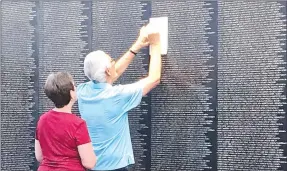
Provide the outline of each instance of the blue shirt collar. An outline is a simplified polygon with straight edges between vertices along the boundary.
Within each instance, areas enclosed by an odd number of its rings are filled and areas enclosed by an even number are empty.
[[[92,87],[96,89],[103,89],[108,87],[112,87],[112,85],[108,83],[102,83],[95,81],[90,81]]]

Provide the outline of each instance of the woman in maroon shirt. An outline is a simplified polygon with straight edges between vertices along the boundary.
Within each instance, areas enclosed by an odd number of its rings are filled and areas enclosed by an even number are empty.
[[[52,170],[65,171],[84,171],[87,169],[92,169],[96,163],[96,156],[93,149],[85,121],[71,112],[73,104],[75,103],[77,99],[75,86],[74,86],[72,77],[69,73],[59,72],[58,73],[49,75],[44,88],[45,93],[50,100],[55,104],[55,108],[41,115],[36,128],[35,147],[35,151],[36,159],[41,163],[37,171],[48,171]]]

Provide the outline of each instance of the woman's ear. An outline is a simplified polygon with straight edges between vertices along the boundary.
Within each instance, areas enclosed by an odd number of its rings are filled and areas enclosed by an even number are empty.
[[[70,90],[70,94],[71,100],[76,100],[77,98],[76,91],[74,90]]]

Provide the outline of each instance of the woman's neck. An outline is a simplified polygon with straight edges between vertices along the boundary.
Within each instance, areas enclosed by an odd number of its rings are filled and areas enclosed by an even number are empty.
[[[68,105],[65,106],[61,108],[54,108],[53,110],[57,112],[70,113],[72,113],[72,107],[71,107]]]

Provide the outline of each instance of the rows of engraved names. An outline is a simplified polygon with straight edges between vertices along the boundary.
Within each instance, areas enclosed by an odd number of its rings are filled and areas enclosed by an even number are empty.
[[[41,8],[41,13],[42,21],[40,31],[40,45],[39,56],[40,60],[39,65],[40,79],[40,113],[41,113],[53,107],[52,103],[45,97],[43,89],[44,84],[47,77],[51,72],[66,71],[72,74],[76,85],[83,82],[85,80],[83,72],[83,61],[84,55],[82,52],[87,49],[87,42],[82,39],[83,37],[87,37],[87,29],[83,29],[83,27],[88,27],[82,24],[82,23],[88,19],[88,16],[82,15],[83,11],[88,9],[84,4],[79,1],[67,2],[69,1],[44,1]],[[68,11],[65,9],[69,9]]]
[[[207,41],[207,33],[213,34],[208,26],[208,22],[211,20],[209,8],[204,7],[209,4],[203,2],[185,2],[181,1],[176,3],[169,1],[162,2],[156,1],[153,5],[153,16],[160,16],[164,15],[169,17],[169,46],[167,58],[163,58],[163,70],[161,86],[154,91],[152,97],[152,111],[153,115],[152,120],[152,170],[195,170],[210,169],[207,165],[208,160],[204,159],[211,153],[208,147],[212,145],[207,140],[206,134],[209,128],[202,126],[207,124],[206,118],[209,116],[204,112],[211,110],[210,109],[208,100],[212,97],[207,94],[210,89],[202,84],[210,82],[213,78],[208,78],[208,74],[213,71],[213,66],[206,65],[207,61],[213,57],[206,53],[211,51],[211,46]]]
[[[280,43],[280,39],[278,39],[284,26],[280,18],[280,4],[276,2],[269,2],[219,2],[219,21],[219,49],[218,72],[218,170],[232,170],[236,169],[243,170],[267,170],[280,168],[280,160],[283,156],[283,151],[280,147],[280,139],[276,136],[280,133],[278,121],[284,114],[284,110],[279,108],[284,104],[280,101],[285,98],[283,94],[284,83],[278,83],[281,79],[281,73],[286,72],[285,68],[278,66],[284,64],[283,57],[279,53],[283,51]]]
[[[29,170],[33,163],[33,142],[34,136],[33,132],[34,128],[32,124],[35,118],[31,115],[34,102],[31,102],[33,94],[35,93],[32,88],[32,84],[30,79],[34,74],[35,64],[31,55],[33,54],[32,45],[33,33],[35,28],[30,23],[35,16],[32,9],[36,4],[29,2],[17,2],[3,1],[1,5],[1,19],[2,23],[1,47],[2,51],[1,56],[1,170]]]

